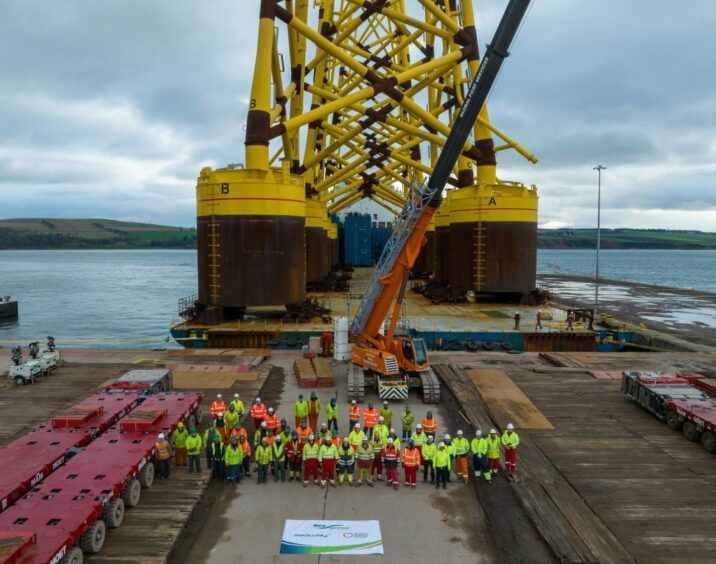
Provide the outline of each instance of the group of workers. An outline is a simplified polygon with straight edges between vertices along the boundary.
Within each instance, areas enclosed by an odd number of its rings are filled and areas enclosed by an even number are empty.
[[[341,438],[338,433],[338,405],[334,396],[325,406],[325,422],[319,423],[321,403],[314,390],[307,401],[301,393],[293,408],[295,428],[291,428],[285,419],[280,419],[272,407],[267,407],[257,396],[248,413],[254,425],[253,440],[241,421],[246,412],[238,392],[227,407],[220,393],[211,406],[211,420],[201,437],[195,428],[187,430],[181,422],[171,437],[174,448],[175,466],[188,466],[189,471],[201,471],[201,452],[205,453],[207,465],[215,479],[237,484],[244,477],[252,477],[252,462],[259,484],[265,484],[272,473],[274,481],[302,481],[305,488],[311,481],[324,487],[345,484],[374,486],[374,481],[385,481],[388,487],[399,489],[399,467],[403,468],[405,486],[416,488],[420,469],[423,482],[446,488],[453,473],[467,485],[469,478],[469,459],[472,458],[473,479],[489,482],[499,469],[501,450],[504,454],[504,471],[511,478],[516,471],[516,453],[520,439],[510,422],[501,437],[494,428],[485,434],[478,428],[471,440],[459,429],[454,438],[448,433],[438,436],[438,422],[430,411],[416,424],[415,415],[407,403],[400,414],[401,438],[395,431],[392,408],[386,400],[379,411],[371,401],[364,410],[354,401],[350,403],[348,413],[348,434]],[[160,479],[168,477],[171,451],[168,439],[161,434],[155,448]]]
[[[574,331],[574,323],[576,319],[575,311],[571,310],[568,310],[566,321],[567,324],[566,331]],[[535,331],[541,331],[543,328],[542,322],[545,317],[543,312],[541,309],[536,312],[535,319]],[[514,330],[519,331],[522,317],[520,312],[516,310],[514,317]]]

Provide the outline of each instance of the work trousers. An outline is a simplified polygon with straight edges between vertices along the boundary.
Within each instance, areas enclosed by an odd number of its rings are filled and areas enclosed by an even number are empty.
[[[393,485],[394,489],[398,489],[399,485],[399,479],[397,466],[393,468],[386,466],[386,475],[387,485],[389,486]]]
[[[227,465],[227,478],[230,482],[234,481],[239,482],[241,478],[241,465],[238,464],[234,465]]]
[[[205,450],[207,465],[208,470],[211,470],[212,468],[212,461],[211,452],[207,447]]]
[[[494,473],[492,474],[497,474],[497,473],[499,469],[499,458],[488,458],[488,465],[489,469]]]
[[[196,472],[201,472],[200,455],[198,454],[193,454],[188,456],[189,468],[189,472],[192,472],[194,467],[196,467]]]
[[[369,483],[372,483],[371,468],[367,467],[360,467],[359,465],[357,477],[358,482],[365,480]]]
[[[225,467],[224,463],[222,459],[216,459],[216,458],[212,460],[212,465],[213,475],[216,480],[224,481],[226,477],[225,474]]]
[[[436,470],[436,487],[439,487],[441,481],[444,487],[447,484],[450,472],[447,466],[442,467],[438,467]]]
[[[257,480],[259,484],[267,482],[268,464],[258,464],[258,478]]]
[[[431,483],[435,478],[435,470],[430,460],[423,460],[423,480],[427,482],[428,474],[429,472],[430,474]]]
[[[505,471],[508,473],[514,473],[516,470],[516,458],[517,452],[515,448],[508,449],[506,448],[504,452],[505,466]]]
[[[354,430],[355,426],[356,423],[360,423],[358,419],[349,419],[349,433]]]
[[[468,461],[467,454],[463,456],[456,456],[454,460],[454,465],[457,476],[461,478],[467,483],[468,479]]]
[[[416,486],[417,478],[417,466],[407,466],[407,464],[404,468],[405,480],[406,485]]]
[[[337,419],[335,418],[328,420],[328,429],[329,431],[333,429],[338,430],[337,421]]]
[[[180,466],[186,466],[188,461],[187,456],[187,448],[175,448],[175,466],[179,467]]]
[[[317,413],[313,414],[309,414],[309,427],[315,431],[318,429],[318,421],[319,415],[320,414]]]
[[[250,455],[244,455],[242,462],[242,469],[243,475],[251,477],[250,468]]]
[[[281,461],[274,461],[273,466],[274,481],[277,482],[281,479],[281,481],[285,481],[286,477],[286,464],[287,464],[285,460]]]
[[[382,461],[380,457],[376,457],[373,461],[371,472],[371,474],[375,473],[377,478],[377,479],[381,479],[382,471],[383,473]]]
[[[491,478],[491,474],[489,469],[488,462],[486,455],[480,455],[473,454],[473,460],[474,474],[475,478],[479,478],[481,474],[482,474],[488,482]]]
[[[372,440],[374,427],[370,427],[366,426],[364,430],[365,431],[365,435],[367,436],[369,440]]]
[[[168,479],[170,475],[170,463],[169,458],[165,460],[157,460],[157,468],[160,478]]]
[[[405,441],[406,439],[410,439],[412,436],[412,431],[408,429],[403,429],[402,432],[402,440]]]
[[[307,418],[301,417],[296,417],[295,415],[295,425],[294,429],[298,429],[300,426],[301,422],[305,420]]]
[[[304,482],[308,482],[309,476],[313,476],[314,481],[318,480],[318,460],[314,458],[315,459],[308,459],[304,461]]]
[[[261,428],[261,424],[263,421],[263,419],[255,418],[253,418],[254,427],[255,431],[260,429]]]
[[[290,471],[293,475],[295,473],[296,477],[300,479],[301,469],[301,462],[299,461],[290,461],[289,464]]]
[[[334,482],[335,476],[336,463],[335,459],[323,459],[322,464],[322,475],[321,477],[323,482],[325,482],[327,478]]]
[[[341,464],[340,461],[337,470],[339,477],[340,482],[342,483],[347,475],[350,483],[352,483],[354,473],[355,463],[349,464]]]

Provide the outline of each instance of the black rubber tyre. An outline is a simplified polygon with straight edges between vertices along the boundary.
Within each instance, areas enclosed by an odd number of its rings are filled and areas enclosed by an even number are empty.
[[[112,529],[117,528],[122,525],[125,509],[123,498],[119,497],[112,500],[106,504],[104,509],[103,518],[107,528]]]
[[[200,406],[198,406],[194,411],[193,413],[195,420],[197,424],[200,424],[202,420],[203,414]]]
[[[466,348],[471,352],[476,352],[480,350],[480,344],[477,342],[472,341],[468,341],[466,345]]]
[[[16,376],[14,380],[14,383],[19,386],[24,385],[25,383],[25,379],[21,376]]]
[[[506,351],[510,351],[513,350],[513,345],[508,342],[502,342],[501,344],[501,348]]]
[[[154,481],[155,475],[155,470],[153,462],[148,462],[142,469],[139,474],[138,479],[140,483],[142,488],[147,489],[151,487]]]
[[[675,431],[681,430],[683,423],[680,419],[676,411],[671,410],[666,413],[666,423],[669,428]]]
[[[463,342],[461,341],[450,341],[445,348],[445,350],[452,351],[458,351],[462,349],[463,347]]]
[[[138,479],[134,479],[127,485],[122,493],[122,498],[126,507],[135,507],[139,503],[141,496],[141,485]]]
[[[693,441],[697,441],[700,437],[700,433],[697,428],[695,422],[688,420],[684,422],[682,431],[684,435],[688,440]]]
[[[75,546],[66,554],[60,562],[60,564],[83,564],[84,555],[80,548]]]
[[[716,453],[716,434],[710,431],[706,431],[702,433],[701,440],[702,445],[707,451],[712,453]]]
[[[80,545],[84,553],[91,554],[95,554],[100,552],[104,544],[106,536],[106,529],[105,522],[101,519],[97,519],[82,535],[80,541]]]
[[[495,347],[495,343],[491,341],[487,341],[483,342],[482,347],[485,349],[483,350],[489,351],[493,350]]]

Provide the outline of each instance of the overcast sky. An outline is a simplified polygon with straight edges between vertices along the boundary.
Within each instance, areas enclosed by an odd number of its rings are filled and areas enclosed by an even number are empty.
[[[258,22],[257,0],[1,0],[0,11],[0,217],[100,217],[189,226],[195,224],[194,184],[201,166],[243,162],[243,141]],[[709,0],[632,2],[624,0],[536,0],[489,101],[492,121],[541,159],[533,166],[518,156],[499,154],[499,177],[537,185],[540,190],[540,225],[590,227],[596,222],[596,164],[608,166],[603,176],[602,225],[716,230],[716,32],[716,2]],[[479,39],[483,46],[490,38],[507,0],[475,0]]]

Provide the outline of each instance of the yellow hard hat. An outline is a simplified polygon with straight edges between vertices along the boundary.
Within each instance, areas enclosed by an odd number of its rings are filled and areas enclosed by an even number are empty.
[[[178,423],[178,428],[184,428],[184,424],[181,422]]]

